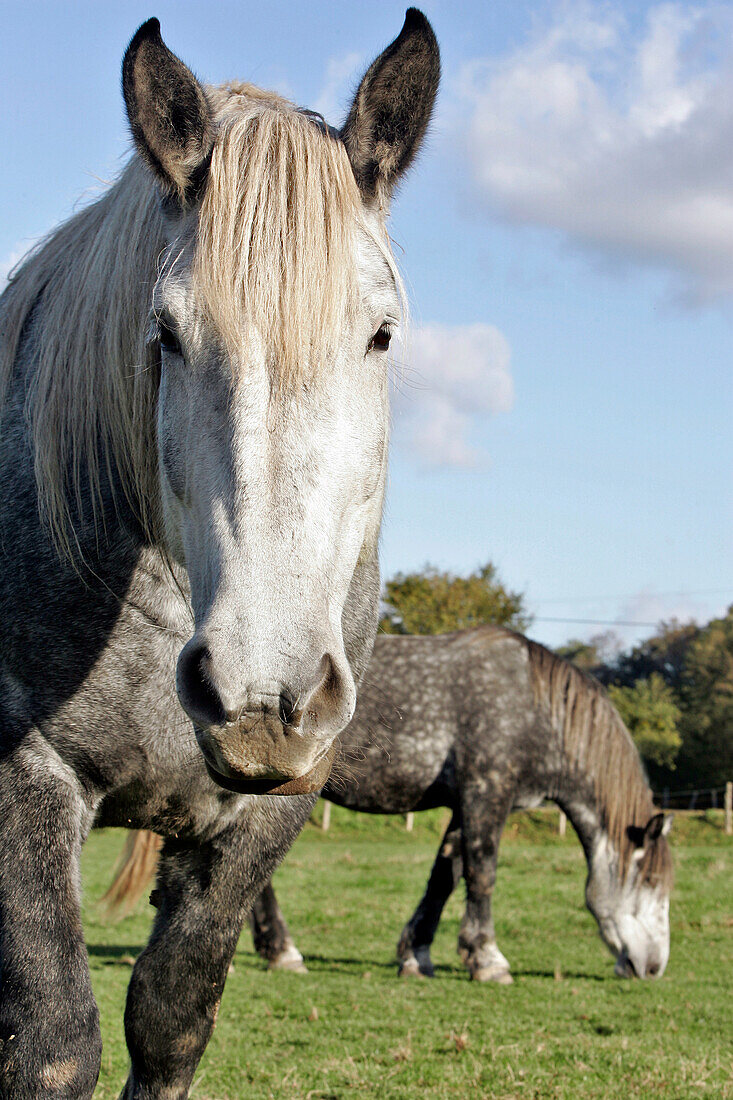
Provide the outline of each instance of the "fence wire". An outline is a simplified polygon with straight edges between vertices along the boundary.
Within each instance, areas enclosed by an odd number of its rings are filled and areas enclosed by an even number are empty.
[[[699,810],[724,808],[725,785],[714,788],[692,788],[685,790],[671,790],[667,788],[653,792],[655,804],[664,809],[674,809]]]

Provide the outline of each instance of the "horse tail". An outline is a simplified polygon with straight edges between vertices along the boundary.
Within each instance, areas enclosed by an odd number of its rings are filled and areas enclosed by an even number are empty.
[[[113,880],[100,902],[105,908],[108,915],[118,919],[130,913],[140,898],[153,877],[157,866],[159,852],[162,845],[162,838],[152,832],[145,830],[136,830],[129,833]]]

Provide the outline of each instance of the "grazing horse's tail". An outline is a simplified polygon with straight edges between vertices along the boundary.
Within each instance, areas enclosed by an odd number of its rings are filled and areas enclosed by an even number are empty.
[[[162,838],[146,829],[129,832],[116,874],[107,891],[100,900],[109,915],[119,918],[128,914],[134,907],[153,877],[158,861],[158,854],[162,844]]]

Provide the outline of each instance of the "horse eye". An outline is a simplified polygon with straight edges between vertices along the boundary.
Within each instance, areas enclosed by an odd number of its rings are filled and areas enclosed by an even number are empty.
[[[159,322],[159,336],[161,347],[173,354],[182,355],[182,349],[178,338],[171,328],[162,322]]]
[[[389,348],[392,333],[387,323],[381,325],[368,344],[367,352],[376,349],[381,351],[385,351]]]

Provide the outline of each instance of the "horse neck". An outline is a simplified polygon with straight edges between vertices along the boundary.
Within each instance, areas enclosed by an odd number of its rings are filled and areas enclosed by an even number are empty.
[[[580,841],[590,870],[607,837],[601,823],[602,817],[599,807],[595,798],[579,787],[576,791],[566,788],[557,792],[554,800],[570,821]]]
[[[602,832],[602,805],[591,777],[575,765],[571,772],[568,768],[568,761],[561,736],[554,730],[550,750],[547,755],[547,761],[550,765],[547,774],[547,796],[566,814],[579,838],[589,865],[593,853],[597,848]]]
[[[586,777],[575,776],[572,782],[562,776],[554,799],[569,819],[580,841],[585,856],[588,873],[586,884],[586,902],[596,919],[601,921],[613,913],[623,892],[622,885],[625,873],[619,850],[604,826],[604,814],[602,801],[594,791],[594,784]]]

